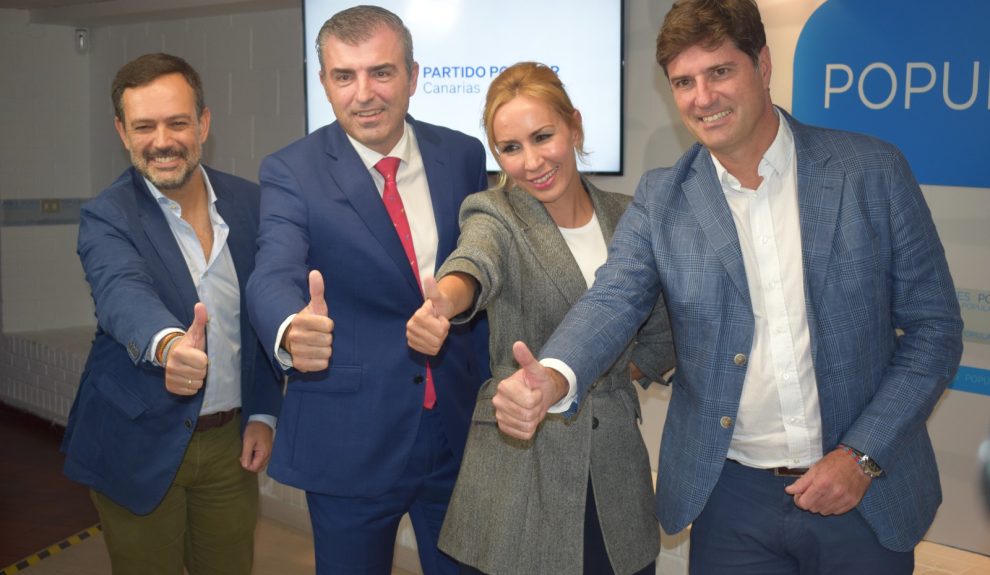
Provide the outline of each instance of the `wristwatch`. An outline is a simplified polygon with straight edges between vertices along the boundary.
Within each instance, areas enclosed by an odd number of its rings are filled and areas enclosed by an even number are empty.
[[[872,479],[880,477],[883,473],[882,468],[871,458],[867,455],[847,445],[841,444],[838,446],[843,449],[853,457],[863,473]]]

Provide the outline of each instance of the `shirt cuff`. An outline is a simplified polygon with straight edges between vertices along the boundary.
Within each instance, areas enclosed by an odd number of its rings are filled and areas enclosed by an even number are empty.
[[[175,328],[165,328],[154,335],[145,353],[145,360],[155,366],[162,367],[162,366],[156,359],[156,353],[161,340],[168,334],[177,332],[180,333],[184,333],[183,329]]]
[[[541,365],[548,368],[553,369],[560,373],[567,380],[569,387],[568,393],[563,398],[548,409],[548,413],[560,414],[569,411],[574,403],[577,393],[576,380],[576,376],[572,369],[562,361],[552,358],[540,359]]]
[[[293,367],[291,355],[279,345],[283,340],[284,334],[294,318],[298,314],[292,314],[282,323],[277,333],[275,342],[274,355],[275,358],[284,370],[290,369]]]
[[[265,414],[255,414],[248,417],[249,422],[259,421],[269,426],[272,430],[276,430],[277,421],[277,417],[271,415]]]

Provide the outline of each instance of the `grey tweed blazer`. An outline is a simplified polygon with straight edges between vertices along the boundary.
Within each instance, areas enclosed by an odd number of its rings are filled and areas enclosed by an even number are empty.
[[[461,234],[458,246],[440,269],[438,277],[457,271],[474,276],[480,288],[473,308],[454,321],[467,321],[477,310],[488,310],[492,378],[482,387],[475,407],[465,455],[440,538],[440,548],[457,560],[491,574],[581,574],[586,493],[590,475],[607,550],[615,572],[620,575],[637,571],[655,559],[659,551],[659,529],[652,511],[653,490],[648,456],[639,431],[640,405],[626,368],[630,359],[655,380],[673,365],[673,350],[665,306],[661,299],[635,342],[600,379],[574,419],[550,415],[531,442],[514,441],[498,431],[491,400],[498,381],[519,369],[511,353],[512,342],[522,340],[536,353],[588,286],[563,237],[541,202],[518,188],[494,189],[468,196],[461,207]],[[610,241],[619,219],[632,198],[599,190],[584,179],[606,241]]]

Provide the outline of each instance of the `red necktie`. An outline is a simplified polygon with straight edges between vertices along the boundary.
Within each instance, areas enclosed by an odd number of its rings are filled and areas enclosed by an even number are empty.
[[[401,198],[398,192],[395,178],[400,161],[398,157],[384,157],[375,166],[376,170],[384,177],[385,181],[384,189],[382,198],[387,211],[394,225],[410,265],[417,284],[422,289],[417,260],[410,229]],[[426,387],[423,404],[426,409],[432,409],[436,401],[436,394],[429,362],[426,363]]]

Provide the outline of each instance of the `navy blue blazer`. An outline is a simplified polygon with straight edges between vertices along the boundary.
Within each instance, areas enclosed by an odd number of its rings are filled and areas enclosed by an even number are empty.
[[[863,135],[805,126],[787,115],[795,140],[803,266],[812,357],[818,385],[825,454],[841,442],[871,455],[886,473],[873,481],[858,508],[885,548],[911,550],[929,527],[941,499],[938,471],[925,422],[958,367],[962,349],[960,312],[945,256],[927,205],[904,157],[893,146]],[[753,339],[754,321],[740,246],[731,214],[708,151],[696,144],[672,167],[647,172],[615,234],[606,265],[599,270],[595,284],[577,304],[540,354],[561,359],[576,371],[580,394],[625,346],[662,291],[668,306],[678,363],[661,444],[656,509],[663,528],[672,534],[685,528],[702,510],[722,470],[731,437]]]
[[[173,481],[192,435],[203,400],[203,393],[186,397],[174,395],[164,388],[164,369],[144,360],[146,349],[155,333],[169,327],[185,328],[193,322],[193,306],[200,300],[180,249],[165,218],[141,175],[130,167],[105,191],[82,207],[77,250],[95,301],[97,330],[69,418],[62,448],[66,454],[65,475],[96,490],[137,514],[148,514],[158,505]],[[243,423],[254,413],[278,416],[282,393],[276,372],[272,369],[249,322],[243,293],[254,266],[259,199],[258,185],[240,178],[205,168],[217,197],[216,208],[229,227],[228,245],[242,295],[240,313]]]
[[[262,211],[256,270],[248,285],[248,307],[267,354],[273,354],[280,325],[309,302],[307,275],[312,268],[322,272],[329,315],[335,322],[332,359],[326,371],[304,374],[291,370],[269,473],[276,480],[309,491],[340,496],[375,496],[388,491],[405,469],[423,410],[425,357],[408,347],[404,326],[424,300],[372,177],[336,121],[266,158],[261,165]],[[439,266],[457,244],[459,206],[466,195],[488,187],[483,147],[478,140],[448,129],[408,119],[415,132],[426,173],[439,238],[436,259]],[[488,374],[486,326],[455,326],[441,353],[431,361],[438,399],[436,404],[450,448],[460,460],[477,391]]]

